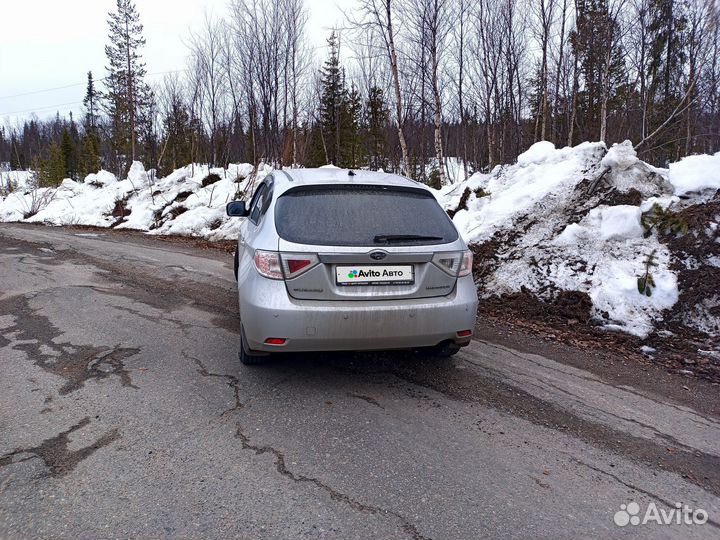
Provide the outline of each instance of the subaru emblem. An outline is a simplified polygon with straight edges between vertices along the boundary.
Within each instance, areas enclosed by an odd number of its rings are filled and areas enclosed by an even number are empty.
[[[379,251],[375,251],[370,253],[370,257],[374,260],[380,260],[384,259],[387,255],[385,252]]]

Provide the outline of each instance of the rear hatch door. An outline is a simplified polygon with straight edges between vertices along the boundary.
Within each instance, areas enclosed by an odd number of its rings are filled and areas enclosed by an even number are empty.
[[[286,278],[287,292],[296,299],[329,300],[370,300],[422,298],[448,295],[454,290],[458,268],[462,258],[463,245],[453,224],[432,195],[426,189],[376,185],[334,184],[330,185],[307,185],[292,189],[279,197],[275,206],[275,224],[280,238],[278,247],[282,257],[288,260],[306,253],[316,254],[320,263],[295,277]]]

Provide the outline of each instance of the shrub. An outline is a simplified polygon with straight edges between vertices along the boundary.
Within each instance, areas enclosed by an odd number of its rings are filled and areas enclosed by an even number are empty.
[[[650,297],[655,286],[654,278],[650,272],[650,268],[656,266],[655,257],[656,250],[654,250],[646,256],[645,265],[645,274],[637,280],[638,291],[648,297]]]
[[[642,216],[641,221],[644,231],[644,238],[650,237],[654,228],[659,234],[669,234],[682,235],[687,234],[689,227],[688,223],[669,209],[664,209],[656,202],[650,210]]]
[[[427,180],[427,185],[434,189],[441,189],[440,173],[439,169],[435,168],[430,171]]]

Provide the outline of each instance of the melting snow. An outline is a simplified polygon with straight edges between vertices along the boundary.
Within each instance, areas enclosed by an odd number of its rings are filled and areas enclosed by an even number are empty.
[[[716,190],[720,188],[720,152],[713,155],[695,155],[686,157],[675,163],[669,165],[669,180],[675,188],[676,194],[680,195],[692,192],[699,192],[706,189]]]
[[[204,165],[190,165],[176,170],[166,177],[155,181],[155,171],[146,171],[141,163],[133,162],[126,179],[118,180],[111,172],[103,171],[89,175],[80,183],[66,178],[57,189],[44,188],[27,193],[16,191],[0,202],[0,221],[20,221],[46,223],[52,225],[83,225],[147,231],[151,234],[201,236],[213,240],[232,239],[237,236],[238,220],[231,220],[225,216],[225,204],[246,188],[247,179],[254,168],[248,164],[231,165],[226,169],[208,167]],[[203,187],[202,182],[210,174],[215,174],[221,179]],[[262,167],[257,178],[263,178],[270,169]],[[45,197],[45,201],[39,204],[38,199]]]
[[[700,185],[688,176],[707,169],[719,156],[694,156],[670,167],[670,183],[667,170],[650,166],[639,160],[629,141],[607,148],[603,143],[584,143],[572,148],[557,149],[549,142],[537,143],[519,157],[516,164],[496,168],[488,174],[475,174],[466,181],[438,192],[437,198],[446,209],[456,209],[466,187],[471,190],[466,209],[456,211],[453,221],[469,243],[481,244],[499,234],[495,264],[483,279],[481,296],[518,292],[524,288],[549,301],[559,291],[578,291],[587,293],[593,304],[594,315],[607,329],[624,331],[643,337],[648,335],[665,310],[673,307],[679,296],[677,276],[670,266],[672,257],[666,245],[660,243],[654,231],[645,239],[641,218],[655,203],[665,209],[680,203],[678,186]],[[647,258],[653,253],[654,264],[649,270],[654,282],[651,297],[638,292],[638,278],[645,275]],[[606,195],[629,194],[632,189],[640,193],[640,204],[603,204]],[[720,162],[710,174],[706,174],[704,184],[712,188],[711,178],[720,174]],[[486,195],[479,197],[473,192],[481,187]],[[699,157],[702,165],[693,162]]]

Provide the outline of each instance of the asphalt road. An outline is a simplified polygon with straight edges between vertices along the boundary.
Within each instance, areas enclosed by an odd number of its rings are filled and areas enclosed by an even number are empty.
[[[134,235],[0,224],[0,538],[18,537],[409,538],[720,538],[720,424],[717,413],[717,387],[702,387],[681,398],[683,379],[666,380],[650,372],[610,379],[594,364],[592,351],[578,351],[572,364],[559,354],[530,354],[488,341],[475,341],[449,362],[408,353],[291,356],[261,367],[246,368],[237,362],[238,331],[231,255]],[[705,525],[615,525],[614,514],[634,500],[641,506],[640,518],[650,503],[668,512],[676,501],[707,512],[710,520]],[[588,369],[578,365],[577,358],[587,358]]]

